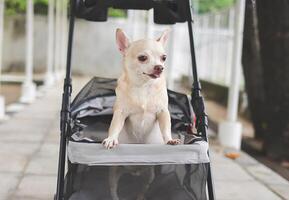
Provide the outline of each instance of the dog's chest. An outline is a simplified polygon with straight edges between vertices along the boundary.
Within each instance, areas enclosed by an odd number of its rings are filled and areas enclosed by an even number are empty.
[[[151,114],[156,115],[162,109],[162,105],[165,100],[166,99],[163,99],[161,95],[154,92],[155,91],[143,90],[139,90],[130,94],[130,99],[131,97],[132,102],[129,107],[131,114],[149,115]]]
[[[145,132],[151,129],[154,124],[155,124],[157,115],[161,110],[162,109],[162,105],[160,103],[162,98],[159,94],[155,94],[154,91],[144,90],[139,90],[132,93],[131,94],[131,98],[133,102],[129,108],[130,112],[128,119],[128,122],[132,129],[138,132],[137,130],[142,131],[140,132]]]

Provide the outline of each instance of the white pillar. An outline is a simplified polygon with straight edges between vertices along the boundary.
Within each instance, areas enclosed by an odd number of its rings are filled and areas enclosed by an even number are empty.
[[[27,0],[26,21],[26,53],[25,80],[23,84],[22,85],[22,95],[20,99],[20,102],[25,103],[30,103],[34,101],[36,96],[36,86],[34,82],[33,84],[33,36],[34,26],[33,28],[34,13],[33,8],[34,10],[33,1],[34,0]]]
[[[176,32],[177,28],[176,26],[178,25],[174,25],[170,27],[171,30],[169,38],[168,51],[168,61],[166,65],[167,67],[167,86],[168,88],[173,90],[175,86],[174,82],[175,82],[174,72],[174,68],[176,61],[176,56],[175,49],[178,44],[177,43],[177,37]]]
[[[241,124],[237,121],[238,111],[239,89],[241,73],[241,59],[242,53],[243,31],[244,27],[245,7],[245,0],[238,0],[236,3],[236,9],[234,31],[234,37],[233,58],[232,65],[231,82],[229,90],[228,108],[227,121],[220,124],[219,131],[219,135],[220,143],[224,146],[234,148],[239,150],[241,146],[242,128]]]
[[[151,9],[147,11],[147,35],[146,33],[147,37],[148,38],[153,39],[154,35],[154,25],[153,14],[153,10]]]
[[[210,49],[209,36],[208,32],[209,28],[209,16],[206,14],[202,16],[202,22],[200,30],[202,31],[200,32],[201,38],[201,45],[202,43],[200,54],[201,54],[201,58],[200,59],[202,62],[201,66],[197,69],[199,69],[204,72],[203,77],[205,80],[210,80],[210,70],[207,68],[212,66],[210,66],[208,61],[209,60],[211,59],[208,59],[209,47]]]
[[[134,13],[133,12],[135,11],[131,10],[127,10],[127,25],[128,23],[127,29],[129,30],[127,30],[129,35],[131,38],[132,40],[133,38],[133,17]]]
[[[136,40],[137,36],[137,14],[135,10],[133,10],[132,13],[133,13],[132,16],[132,41],[135,40]]]
[[[67,7],[68,3],[67,0],[63,0],[62,3],[62,33],[61,50],[61,75],[63,76],[65,72],[66,61],[66,57],[67,41],[67,25],[68,27],[67,18]]]
[[[53,57],[54,51],[54,0],[49,0],[48,5],[48,36],[47,55],[47,68],[44,80],[44,86],[47,87],[51,86],[54,82],[53,69],[53,61],[54,55]]]
[[[233,41],[229,39],[226,48],[226,61],[225,76],[225,84],[229,86],[230,84],[231,67],[232,59],[232,55],[231,57],[233,46]],[[231,8],[229,12],[229,18],[228,29],[229,33],[228,37],[231,37],[234,33],[234,23],[235,9]]]
[[[147,24],[144,23],[144,12],[146,11],[139,11],[133,10],[132,21],[132,40],[134,41],[146,36],[145,32],[145,28],[143,27]]]
[[[4,0],[0,0],[0,78],[1,80],[2,63],[2,57],[3,41],[3,34],[4,22],[3,24],[4,18],[4,13],[5,7]],[[5,117],[5,97],[0,94],[0,121],[4,119]],[[1,93],[1,81],[0,83],[0,91]]]
[[[217,13],[213,14],[213,28],[215,29],[215,33],[213,36],[214,43],[212,47],[213,54],[211,60],[212,58],[212,65],[209,67],[211,67],[212,75],[211,80],[215,82],[219,82],[220,81],[218,75],[219,75],[218,71],[220,71],[219,58],[220,54],[218,53],[220,50],[221,49],[220,46],[221,41],[220,40],[221,19],[221,15],[220,13]]]
[[[61,76],[60,74],[60,70],[61,60],[60,62],[61,56],[61,19],[61,0],[56,0],[56,7],[55,24],[55,41],[54,58],[54,75],[56,80],[59,80]]]

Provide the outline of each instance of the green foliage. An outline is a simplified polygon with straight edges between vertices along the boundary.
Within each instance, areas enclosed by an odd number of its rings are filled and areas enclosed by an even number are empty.
[[[124,10],[119,9],[109,8],[108,12],[108,16],[113,17],[121,17],[122,18],[127,16],[126,13],[126,11]]]
[[[22,0],[5,0],[5,8],[6,14],[7,14],[11,15],[19,12],[23,12],[25,10],[26,6],[26,1]]]
[[[236,0],[198,0],[198,12],[201,13],[211,12],[222,9],[230,7],[235,1]],[[197,0],[193,0],[194,2]]]
[[[26,9],[26,5],[27,1],[25,0],[5,0],[5,10],[6,14],[11,15],[13,15],[17,13],[24,13]],[[48,1],[49,0],[34,0],[34,5],[36,14],[37,13],[45,13],[47,9]]]

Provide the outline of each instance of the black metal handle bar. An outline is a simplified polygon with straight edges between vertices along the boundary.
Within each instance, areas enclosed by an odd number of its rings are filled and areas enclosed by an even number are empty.
[[[64,80],[63,93],[62,98],[62,102],[60,128],[61,133],[60,138],[59,157],[58,166],[57,185],[56,194],[54,200],[64,200],[64,184],[66,156],[66,149],[67,139],[70,131],[71,117],[70,109],[71,101],[72,86],[71,81],[71,62],[72,50],[73,40],[75,16],[75,0],[70,0],[70,14],[68,42],[67,60],[66,67],[66,76]]]

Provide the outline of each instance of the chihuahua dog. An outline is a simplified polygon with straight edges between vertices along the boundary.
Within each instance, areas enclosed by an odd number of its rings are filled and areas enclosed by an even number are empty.
[[[181,143],[179,139],[173,139],[171,133],[171,123],[170,114],[168,108],[168,99],[165,76],[165,66],[166,54],[164,49],[168,39],[168,30],[164,31],[162,35],[157,39],[144,39],[131,42],[126,35],[121,29],[116,29],[116,39],[118,47],[123,57],[123,69],[120,77],[117,82],[116,93],[116,99],[113,110],[113,116],[109,130],[108,137],[103,140],[103,145],[108,149],[116,147],[120,143],[139,143],[162,144],[169,144],[173,145]]]

